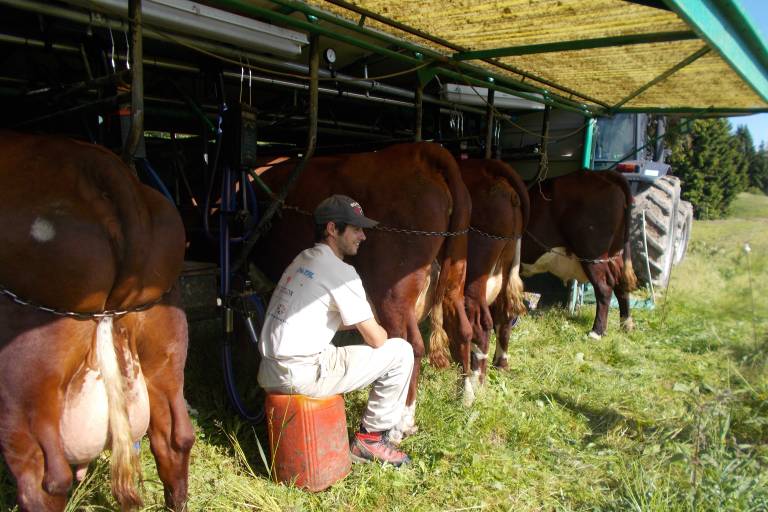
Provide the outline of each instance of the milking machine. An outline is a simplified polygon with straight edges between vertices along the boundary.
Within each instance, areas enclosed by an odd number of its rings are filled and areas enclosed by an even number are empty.
[[[204,229],[207,235],[218,243],[220,274],[218,300],[221,312],[223,342],[222,347],[223,373],[226,391],[231,404],[245,420],[256,423],[262,421],[264,415],[262,390],[258,387],[257,378],[259,359],[258,342],[265,309],[265,304],[248,273],[248,265],[237,268],[232,265],[232,254],[243,244],[259,219],[258,203],[248,172],[257,165],[256,110],[248,104],[240,102],[227,104],[223,80],[220,74],[217,89],[219,100],[219,111],[214,154],[210,164],[210,179],[204,205]],[[214,235],[209,224],[210,211],[218,212],[218,233]],[[219,179],[219,205],[213,205],[215,182]]]

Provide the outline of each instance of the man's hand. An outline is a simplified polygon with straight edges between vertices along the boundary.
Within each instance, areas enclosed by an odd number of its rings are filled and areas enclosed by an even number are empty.
[[[388,338],[386,330],[373,318],[354,324],[363,338],[364,342],[373,348],[377,348],[383,345]]]

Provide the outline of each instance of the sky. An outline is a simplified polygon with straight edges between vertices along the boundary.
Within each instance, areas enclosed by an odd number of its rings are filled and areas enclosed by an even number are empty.
[[[763,40],[768,46],[768,0],[736,0],[756,28]],[[748,116],[735,117],[729,119],[733,127],[741,125],[746,125],[750,131],[755,146],[759,146],[762,141],[768,147],[768,113],[750,115]]]

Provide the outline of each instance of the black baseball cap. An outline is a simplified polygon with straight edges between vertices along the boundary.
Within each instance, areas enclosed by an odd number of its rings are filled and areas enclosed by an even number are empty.
[[[342,222],[346,224],[364,228],[371,228],[377,225],[378,222],[364,216],[362,208],[358,202],[347,196],[339,194],[335,194],[323,200],[316,208],[314,212],[314,217],[317,224],[324,224],[328,222]]]

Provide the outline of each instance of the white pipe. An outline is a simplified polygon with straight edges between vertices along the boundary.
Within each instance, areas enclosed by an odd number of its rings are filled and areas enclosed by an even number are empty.
[[[301,53],[301,48],[309,43],[306,33],[299,32],[278,27],[218,9],[185,0],[144,0],[142,15],[145,24],[151,26],[210,40],[223,42],[253,50],[270,52],[281,56],[298,57]],[[65,0],[70,3],[90,10],[94,7],[125,19],[127,15],[127,2],[123,0]]]

